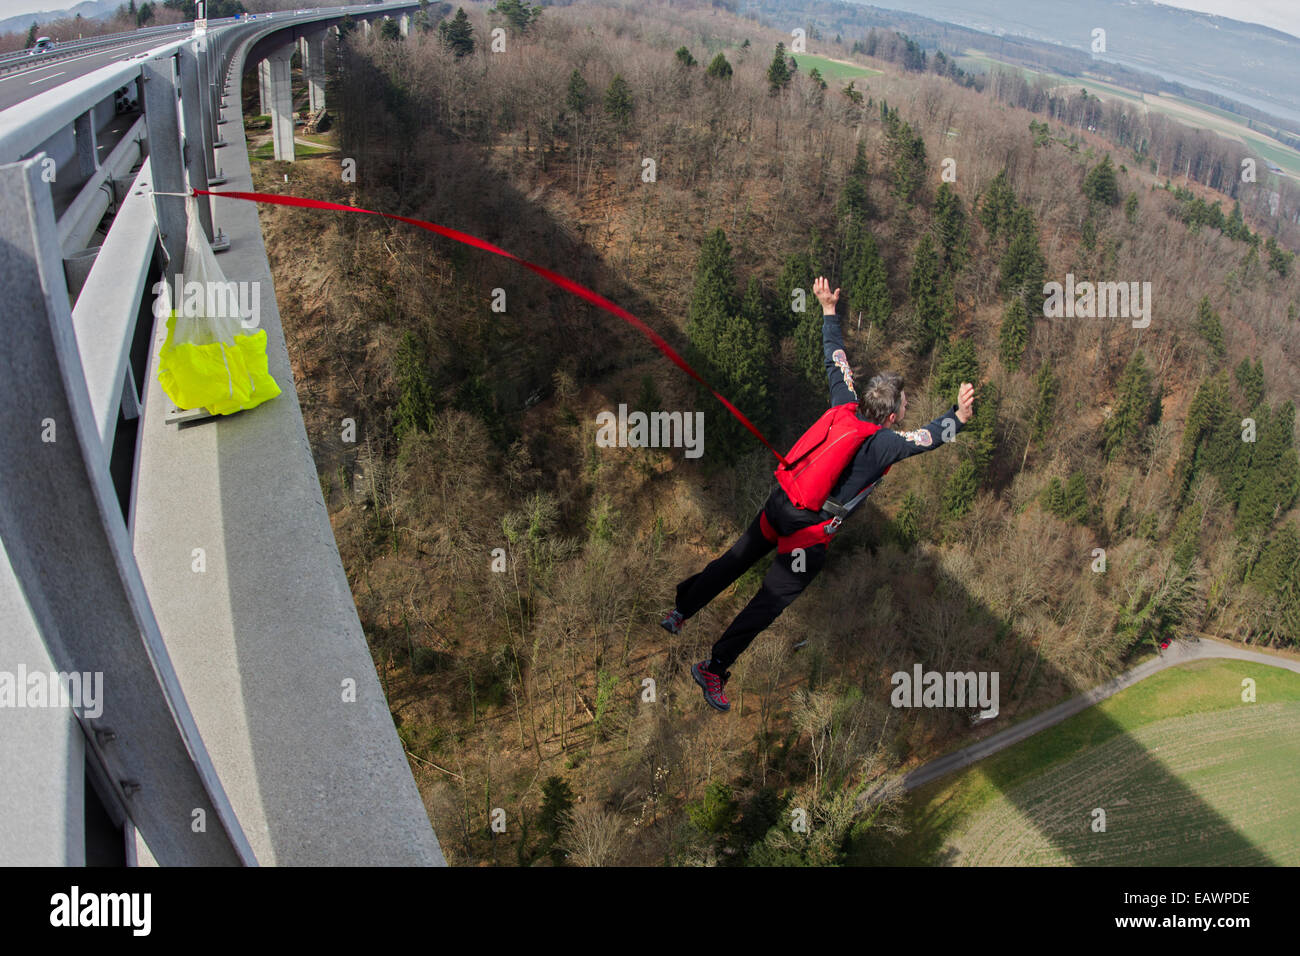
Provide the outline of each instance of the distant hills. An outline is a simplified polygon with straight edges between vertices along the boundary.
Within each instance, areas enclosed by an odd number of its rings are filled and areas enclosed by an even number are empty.
[[[110,15],[126,0],[86,0],[73,6],[63,9],[30,13],[10,17],[0,20],[0,33],[25,32],[34,21],[39,26],[55,20],[75,17],[79,14],[85,19],[94,19]]]
[[[1097,57],[1183,84],[1206,89],[1300,123],[1300,66],[1300,38],[1268,27],[1162,5],[1145,0],[1075,0],[1051,2],[1040,0],[883,0],[868,6],[903,11],[997,35],[1026,37],[1090,54],[1094,28],[1105,29],[1106,52]]]

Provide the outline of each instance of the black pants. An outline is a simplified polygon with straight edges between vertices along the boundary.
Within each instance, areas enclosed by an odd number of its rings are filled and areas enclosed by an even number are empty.
[[[777,545],[777,540],[765,534],[764,522],[780,539],[826,520],[824,516],[794,507],[781,488],[777,486],[745,532],[728,551],[710,563],[705,569],[680,583],[677,588],[676,607],[684,618],[690,618]],[[770,625],[798,596],[824,566],[827,552],[827,544],[811,544],[794,553],[779,553],[765,576],[760,589],[713,646],[710,669],[719,674],[724,673],[760,632]]]

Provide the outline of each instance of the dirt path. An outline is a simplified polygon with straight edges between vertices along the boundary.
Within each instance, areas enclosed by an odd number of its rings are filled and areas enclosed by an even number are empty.
[[[860,806],[874,802],[887,792],[910,791],[952,771],[964,768],[1062,721],[1158,672],[1191,660],[1217,658],[1251,661],[1300,673],[1300,660],[1255,651],[1211,638],[1203,638],[1198,642],[1175,642],[1158,657],[1145,662],[1092,689],[976,743],[926,763],[902,776],[872,787],[859,798]]]

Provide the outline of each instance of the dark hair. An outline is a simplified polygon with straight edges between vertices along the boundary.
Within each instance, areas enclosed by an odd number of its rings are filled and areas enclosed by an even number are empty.
[[[893,372],[883,372],[872,377],[868,383],[861,400],[862,407],[867,419],[883,427],[890,414],[898,415],[901,411],[904,383],[902,376]]]

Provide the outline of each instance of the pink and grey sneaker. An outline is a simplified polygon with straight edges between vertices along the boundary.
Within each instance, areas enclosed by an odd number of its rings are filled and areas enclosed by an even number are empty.
[[[702,687],[705,698],[709,705],[720,711],[728,711],[730,706],[729,701],[722,690],[731,673],[726,671],[721,675],[716,674],[707,668],[711,661],[702,661],[692,666],[692,675],[696,682]]]
[[[680,634],[684,623],[684,617],[675,607],[660,623],[664,629],[675,635]]]

